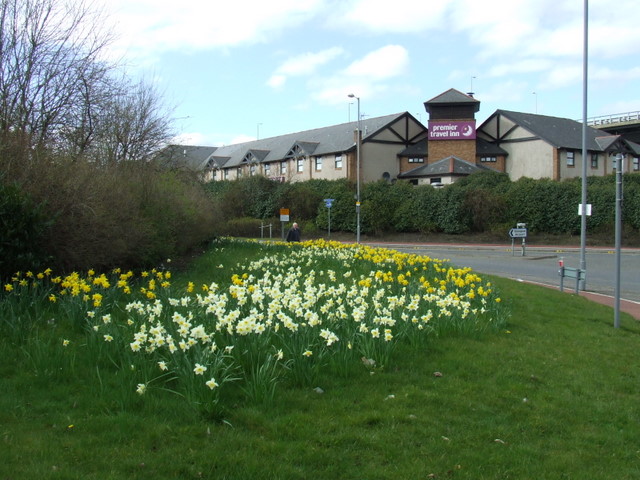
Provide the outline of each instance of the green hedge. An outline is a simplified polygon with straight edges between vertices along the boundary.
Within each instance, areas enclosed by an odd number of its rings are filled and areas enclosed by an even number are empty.
[[[493,172],[479,172],[439,189],[428,186],[414,186],[402,181],[392,183],[381,181],[361,185],[361,233],[374,235],[399,232],[463,234],[506,231],[519,222],[526,223],[531,233],[562,235],[573,235],[580,232],[581,222],[578,212],[582,189],[580,178],[560,182],[547,179],[535,180],[526,177],[512,183],[507,175]],[[320,180],[283,184],[256,177],[208,187],[210,195],[216,199],[221,210],[234,217],[265,218],[278,215],[278,208],[290,208],[292,221],[313,222],[321,231],[328,228],[328,210],[323,201],[324,197],[335,199],[331,211],[331,231],[356,232],[356,187],[353,182]],[[604,177],[589,177],[587,202],[592,204],[592,215],[587,222],[588,232],[609,232],[613,228],[615,213],[615,175]],[[625,175],[624,223],[626,229],[638,231],[640,227],[640,175]],[[257,211],[266,217],[256,216]]]
[[[12,159],[0,155],[0,171],[3,175],[0,184],[0,225],[2,229],[0,245],[0,274],[6,276],[27,268],[34,269],[44,266],[64,271],[111,268],[115,267],[130,268],[156,265],[167,258],[187,253],[219,234],[221,221],[219,211],[198,180],[186,172],[161,170],[151,164],[126,162],[105,167],[78,160],[45,157],[24,162],[19,170],[10,168]]]
[[[0,182],[0,279],[5,279],[18,271],[43,269],[49,260],[47,252],[47,236],[52,223],[45,211],[44,206],[33,201],[30,195],[23,191],[18,184],[7,184]]]

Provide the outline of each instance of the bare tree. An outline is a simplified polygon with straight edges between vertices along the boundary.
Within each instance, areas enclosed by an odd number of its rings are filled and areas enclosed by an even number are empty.
[[[82,81],[95,82],[97,74],[106,75],[110,69],[99,60],[109,42],[109,35],[102,33],[96,15],[100,13],[91,9],[83,2],[57,2],[53,0],[0,0],[0,135],[19,135],[28,139],[30,146],[43,146],[49,141],[64,127],[70,111],[82,103]]]
[[[147,160],[162,147],[168,144],[173,132],[170,108],[165,105],[160,94],[154,85],[141,80],[134,84],[123,80],[116,91],[103,105],[101,115],[97,120],[93,149],[96,159],[104,163]]]
[[[56,0],[0,0],[0,143],[18,142],[30,151],[55,150],[73,158],[85,157],[97,163],[106,163],[125,160],[141,160],[167,142],[171,135],[171,119],[156,89],[142,81],[135,83],[127,79],[115,63],[104,60],[111,38],[105,31],[102,12],[93,5],[82,0],[71,2]]]

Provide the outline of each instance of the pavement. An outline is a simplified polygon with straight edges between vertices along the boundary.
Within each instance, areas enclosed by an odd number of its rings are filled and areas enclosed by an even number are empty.
[[[615,308],[615,297],[613,296],[595,292],[585,291],[579,291],[577,295],[587,298],[588,300]],[[640,302],[620,298],[620,311],[629,314],[637,320],[640,320]],[[536,282],[527,282],[557,290],[559,290],[559,286]],[[574,289],[570,288],[564,288],[562,292],[569,294],[576,294]]]
[[[615,307],[615,299],[614,297],[602,294],[584,291],[580,291],[579,295],[587,298],[592,301],[609,306]],[[627,313],[637,320],[640,320],[640,302],[631,301],[631,300],[620,299],[620,311]]]

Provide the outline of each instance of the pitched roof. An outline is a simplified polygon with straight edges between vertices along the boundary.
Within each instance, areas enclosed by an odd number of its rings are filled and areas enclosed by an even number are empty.
[[[169,145],[161,150],[154,159],[168,166],[174,167],[185,166],[196,171],[202,170],[206,168],[208,162],[218,147],[204,146],[175,145]]]
[[[636,155],[640,155],[640,145],[626,139],[621,135],[609,135],[605,136],[596,137],[596,141],[603,151],[610,153],[622,153]]]
[[[501,115],[508,119],[557,148],[576,149],[582,148],[582,136],[583,124],[571,119],[534,114],[502,110],[498,109],[483,125],[496,115]],[[596,138],[602,136],[602,131],[591,127],[587,125],[586,130],[587,150],[602,151],[599,144],[596,142]]]
[[[473,105],[477,113],[481,102],[471,96],[463,93],[455,89],[452,88],[423,103],[428,113],[430,111],[430,106],[437,106],[468,105]]]
[[[446,175],[469,175],[480,170],[489,170],[488,167],[476,165],[454,156],[449,156],[431,164],[423,165],[398,175],[399,178],[407,178],[428,177]]]
[[[307,154],[320,155],[345,152],[355,148],[355,131],[357,127],[357,121],[346,123],[267,138],[219,147],[215,151],[216,157],[228,157],[225,167],[232,167],[239,166],[246,154],[250,151],[262,151],[269,152],[262,158],[261,163],[283,160],[288,157],[293,147],[297,145]],[[361,120],[361,126],[363,133],[363,142],[389,124],[407,113],[403,112],[395,114]]]

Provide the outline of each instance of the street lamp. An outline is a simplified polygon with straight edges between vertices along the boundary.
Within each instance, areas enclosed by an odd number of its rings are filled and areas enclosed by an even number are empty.
[[[356,243],[360,244],[360,229],[361,231],[360,218],[360,171],[361,129],[360,122],[361,124],[360,105],[360,98],[353,94],[349,94],[348,98],[355,98],[357,101],[357,127],[356,150],[356,177],[357,175],[356,184],[357,188],[356,195]]]
[[[616,155],[616,193],[615,216],[615,287],[614,310],[614,327],[619,329],[620,323],[620,306],[621,286],[620,282],[621,268],[621,249],[622,227],[623,180],[624,164],[624,156],[621,152]]]

